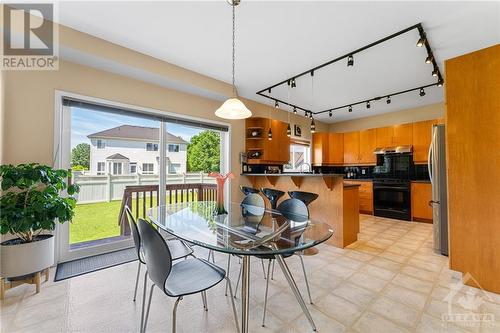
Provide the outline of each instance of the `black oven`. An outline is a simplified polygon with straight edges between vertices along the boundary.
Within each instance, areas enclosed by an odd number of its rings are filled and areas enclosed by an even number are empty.
[[[373,180],[373,187],[374,215],[384,217],[399,219],[410,221],[411,219],[411,195],[410,191],[411,186],[409,181],[395,180]]]
[[[384,217],[406,220],[411,221],[411,193],[410,179],[413,168],[413,163],[412,154],[406,153],[400,154],[389,154],[377,155],[377,166],[374,167],[373,173],[373,193],[374,215]]]

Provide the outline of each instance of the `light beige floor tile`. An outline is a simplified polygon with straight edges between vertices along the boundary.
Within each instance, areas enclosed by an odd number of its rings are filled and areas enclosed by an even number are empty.
[[[385,297],[381,297],[376,300],[370,307],[371,311],[383,316],[388,319],[394,322],[409,328],[413,328],[416,324],[420,317],[420,312],[411,307],[407,306]]]
[[[374,291],[370,291],[366,289],[362,288],[350,283],[344,283],[332,291],[334,295],[342,297],[351,302],[363,308],[367,306],[377,295]]]
[[[360,268],[359,272],[367,273],[368,274],[381,279],[388,280],[392,279],[395,275],[395,273],[389,270],[372,265],[368,264]]]
[[[356,323],[353,327],[356,330],[360,332],[385,333],[394,333],[409,332],[406,329],[378,315],[371,312],[365,312],[363,315]]]
[[[319,332],[327,332],[336,333],[345,332],[346,328],[345,326],[333,318],[328,316],[316,309],[315,307],[310,308],[310,312],[316,327]],[[307,333],[312,332],[312,327],[311,325],[305,316],[300,316],[287,327],[294,332],[303,333]],[[288,330],[286,329],[281,331],[284,332]]]
[[[427,299],[427,295],[425,294],[414,291],[395,285],[391,283],[384,289],[382,293],[388,297],[394,300],[407,305],[411,306],[420,311],[424,308]]]
[[[448,326],[442,321],[426,314],[424,314],[416,330],[417,333],[461,333],[465,332],[465,331],[455,326]]]
[[[328,316],[334,318],[345,326],[349,326],[355,322],[362,312],[362,308],[348,301],[341,297],[335,295],[332,293],[325,297],[316,304],[316,308]]]
[[[427,293],[431,292],[432,288],[433,288],[433,284],[430,282],[418,279],[405,274],[400,273],[395,277],[394,278],[391,282],[402,287],[427,294]]]
[[[350,276],[349,278],[349,282],[353,283],[366,289],[371,290],[376,292],[380,292],[388,282],[387,280],[380,279],[368,274],[364,273],[357,272]]]

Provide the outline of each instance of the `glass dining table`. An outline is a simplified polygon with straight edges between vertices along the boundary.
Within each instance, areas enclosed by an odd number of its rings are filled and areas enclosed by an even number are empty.
[[[197,201],[163,205],[150,208],[147,213],[150,220],[159,228],[173,236],[192,244],[211,250],[242,257],[241,324],[241,333],[248,333],[249,301],[250,273],[250,256],[270,255],[275,257],[292,291],[313,329],[317,329],[290,271],[282,255],[286,253],[298,252],[319,244],[327,240],[333,235],[333,231],[328,224],[314,221],[303,215],[269,210],[261,207],[237,203],[226,205],[227,214],[216,215],[216,203],[212,201]]]

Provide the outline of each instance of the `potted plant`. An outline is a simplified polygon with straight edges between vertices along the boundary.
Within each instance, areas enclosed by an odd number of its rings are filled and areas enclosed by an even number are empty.
[[[50,232],[54,230],[57,222],[64,223],[73,219],[76,202],[71,196],[79,191],[78,185],[69,185],[70,170],[56,170],[48,166],[32,163],[30,164],[8,165],[0,165],[1,188],[2,192],[0,199],[0,234],[13,234],[15,238],[0,243],[1,260],[0,265],[0,275],[5,278],[22,276],[37,272],[54,265],[54,237]],[[69,196],[63,195],[65,191]]]

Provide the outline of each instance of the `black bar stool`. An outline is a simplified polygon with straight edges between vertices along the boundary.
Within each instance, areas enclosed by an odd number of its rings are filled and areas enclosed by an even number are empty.
[[[261,190],[263,194],[267,197],[271,205],[272,210],[273,209],[276,209],[278,200],[286,193],[284,192],[279,190],[268,188],[262,188]]]
[[[297,199],[305,203],[307,207],[311,203],[318,198],[319,195],[315,193],[299,191],[289,191],[288,193],[291,198]]]
[[[241,191],[246,195],[244,196],[254,193],[259,193],[259,190],[251,187],[245,186],[240,185],[240,186]]]

